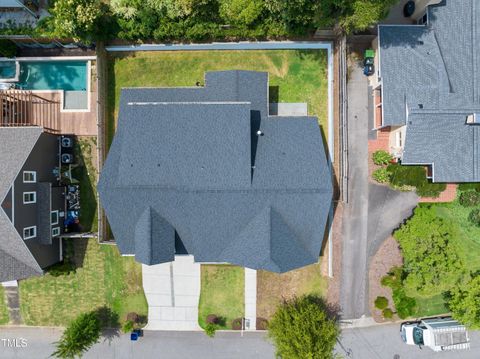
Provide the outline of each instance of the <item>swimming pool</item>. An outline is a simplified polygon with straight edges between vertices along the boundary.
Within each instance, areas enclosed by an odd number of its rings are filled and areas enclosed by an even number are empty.
[[[29,90],[54,90],[77,91],[87,91],[87,61],[20,61],[20,72],[19,81],[17,84],[17,88]]]

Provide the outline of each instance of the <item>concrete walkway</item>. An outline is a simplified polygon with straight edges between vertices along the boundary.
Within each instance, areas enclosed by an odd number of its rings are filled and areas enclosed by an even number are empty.
[[[18,281],[11,281],[7,282],[3,282],[2,285],[4,287],[7,303],[10,321],[10,324],[17,325],[23,324],[23,321],[21,315],[19,304],[20,300],[19,298],[18,285]]]
[[[198,324],[198,308],[200,292],[200,264],[194,262],[193,256],[177,256],[174,262],[161,264],[152,266],[142,265],[143,283],[144,290],[149,307],[148,318],[148,326],[144,329],[153,330],[201,330]]]
[[[249,321],[249,325],[246,330],[256,330],[256,311],[257,289],[257,271],[249,268],[245,268],[245,294],[244,292],[245,300],[245,318]]]

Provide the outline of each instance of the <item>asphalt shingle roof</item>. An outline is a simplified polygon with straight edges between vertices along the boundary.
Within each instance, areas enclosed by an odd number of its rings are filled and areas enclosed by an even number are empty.
[[[135,254],[137,260],[146,264],[154,264],[173,260],[176,230],[188,252],[199,262],[227,262],[252,268],[282,272],[317,262],[332,198],[332,182],[320,130],[315,117],[268,117],[268,74],[244,71],[224,71],[205,74],[206,86],[197,88],[127,89],[122,90],[117,131],[99,181],[98,191],[120,251],[125,254]]]
[[[32,127],[26,128],[0,128],[0,174],[0,204],[4,200],[10,189],[15,179],[29,155],[42,132],[42,128]],[[27,247],[3,209],[0,206],[0,282],[19,279],[42,274],[42,270]]]
[[[433,164],[434,178],[435,182],[459,182],[480,181],[480,175],[476,169],[479,153],[475,150],[477,142],[472,135],[478,130],[465,122],[467,116],[480,111],[480,4],[477,0],[445,0],[440,3],[427,8],[428,22],[426,26],[415,25],[401,26],[383,25],[379,27],[380,71],[382,86],[382,101],[384,126],[407,126],[403,164]],[[468,153],[474,156],[469,158]]]

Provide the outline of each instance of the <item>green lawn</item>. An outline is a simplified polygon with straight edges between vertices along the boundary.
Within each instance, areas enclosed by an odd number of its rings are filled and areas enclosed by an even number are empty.
[[[0,287],[0,325],[7,324],[9,321],[9,315],[6,301],[5,296],[5,292],[3,287],[1,285]]]
[[[55,276],[48,272],[43,276],[20,281],[20,294],[21,312],[26,325],[65,325],[79,314],[97,309],[104,306],[110,308],[118,317],[118,323],[125,321],[127,312],[135,312],[146,318],[148,309],[142,286],[141,265],[135,262],[133,257],[121,257],[116,246],[104,245],[99,245],[95,239],[73,239],[67,244],[65,254],[75,265],[75,271]],[[112,320],[109,325],[113,326],[117,325],[116,320]]]
[[[448,313],[449,311],[445,304],[445,302],[442,295],[438,295],[433,297],[427,298],[415,298],[416,300],[417,308],[416,313],[416,317],[426,317],[431,316]]]
[[[228,265],[201,265],[201,291],[199,305],[199,322],[200,326],[205,327],[206,321],[206,317],[212,313],[223,319],[225,325],[219,325],[223,329],[231,329],[231,323],[233,319],[244,317],[244,269],[239,267]]]
[[[269,71],[270,101],[289,102],[307,102],[310,115],[318,116],[323,132],[327,134],[327,110],[328,98],[327,75],[327,52],[323,50],[257,50],[253,51],[209,51],[137,52],[131,55],[110,55],[108,69],[108,138],[112,141],[119,103],[120,88],[125,87],[154,87],[195,86],[197,81],[204,83],[204,75],[205,71],[238,69],[246,70]]]
[[[80,204],[81,208],[80,213],[80,223],[82,226],[84,232],[96,232],[98,229],[98,218],[96,193],[97,175],[96,167],[94,166],[94,162],[97,156],[96,149],[97,141],[96,137],[81,137],[77,139],[75,150],[75,155],[80,166],[73,169],[72,174],[73,178],[79,181],[80,189]]]

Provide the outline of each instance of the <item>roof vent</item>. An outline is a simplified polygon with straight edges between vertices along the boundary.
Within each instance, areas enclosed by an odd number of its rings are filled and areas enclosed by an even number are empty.
[[[424,108],[423,104],[418,104],[419,109],[423,109]]]
[[[264,133],[261,131],[259,129],[256,133],[257,136],[264,136]]]

